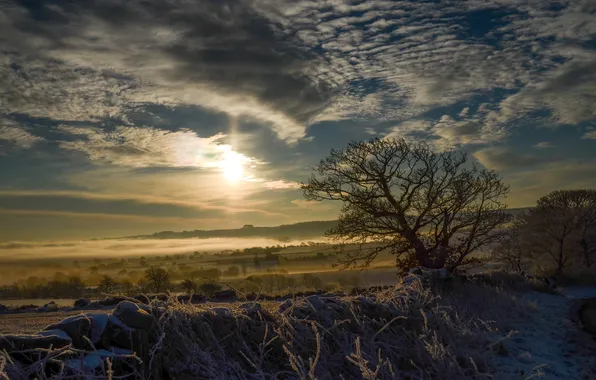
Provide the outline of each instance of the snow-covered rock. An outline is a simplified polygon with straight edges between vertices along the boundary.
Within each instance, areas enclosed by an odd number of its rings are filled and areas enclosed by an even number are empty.
[[[151,309],[147,305],[134,303],[130,301],[121,301],[116,307],[113,313],[113,315],[117,317],[128,326],[137,329],[150,330],[155,322],[155,317],[150,313]]]
[[[91,304],[91,300],[90,300],[86,298],[80,298],[76,300],[75,299],[74,306],[76,308],[80,308],[88,306]]]
[[[67,333],[72,340],[73,344],[76,348],[87,349],[88,345],[87,339],[88,339],[91,328],[91,320],[85,314],[80,314],[69,317],[57,323],[49,325],[43,330],[45,331],[58,329]]]

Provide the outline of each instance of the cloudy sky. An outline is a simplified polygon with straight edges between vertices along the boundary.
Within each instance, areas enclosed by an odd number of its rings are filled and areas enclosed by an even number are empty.
[[[497,169],[511,186],[510,207],[531,206],[537,197],[556,188],[596,187],[596,2],[589,0],[550,1],[544,0],[364,1],[232,0],[53,0],[0,1],[0,240],[39,240],[118,236],[158,231],[236,227],[244,224],[271,225],[337,217],[336,205],[305,202],[294,184],[307,178],[313,166],[333,148],[341,148],[350,141],[387,136],[429,140],[438,149],[463,149],[487,168]]]

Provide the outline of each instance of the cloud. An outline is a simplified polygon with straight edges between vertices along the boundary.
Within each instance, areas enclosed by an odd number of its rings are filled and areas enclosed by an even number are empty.
[[[505,182],[511,185],[511,192],[516,197],[511,197],[509,206],[514,207],[522,207],[535,205],[536,200],[542,196],[553,190],[568,189],[595,188],[596,184],[596,163],[594,160],[588,161],[582,161],[569,159],[534,168],[517,173],[506,175]]]
[[[68,127],[64,126],[58,129],[75,137],[74,141],[63,141],[59,143],[60,147],[66,150],[83,153],[92,161],[107,162],[116,165],[136,168],[159,167],[198,168],[224,170],[227,161],[232,160],[243,166],[259,164],[257,160],[233,151],[230,145],[220,143],[225,136],[223,133],[204,138],[189,130],[174,132],[152,128],[118,127],[112,131],[106,131],[95,128]]]
[[[318,211],[329,210],[332,208],[331,207],[328,203],[324,203],[319,201],[313,201],[301,199],[295,199],[291,201],[291,203],[302,209],[304,209],[312,211]]]
[[[17,52],[6,55],[7,61],[0,72],[0,83],[14,89],[4,94],[0,102],[8,110],[67,120],[79,120],[121,115],[138,102],[152,102],[168,104],[193,104],[226,112],[233,116],[246,116],[269,124],[281,139],[293,142],[305,135],[305,124],[324,108],[335,86],[327,80],[316,78],[317,66],[323,62],[316,53],[300,48],[259,10],[259,2],[235,1],[184,3],[166,0],[159,0],[151,3],[139,1],[116,1],[94,2],[82,6],[72,3],[45,5],[17,5],[2,10],[5,34],[3,40]],[[43,21],[30,19],[35,12],[44,14]],[[17,38],[26,43],[21,47]],[[25,56],[35,50],[33,57]]]
[[[542,142],[540,142],[533,145],[536,148],[542,149],[547,148],[554,148],[555,146],[553,143],[544,141]]]
[[[42,205],[58,207],[65,209],[72,208],[84,201],[84,207],[86,211],[96,207],[105,211],[114,210],[123,213],[131,209],[139,211],[138,205],[148,206],[149,211],[153,207],[165,211],[164,206],[168,206],[173,214],[197,214],[197,211],[210,212],[217,212],[229,214],[242,213],[253,213],[271,216],[279,216],[280,214],[261,209],[237,205],[232,206],[215,204],[212,202],[193,199],[181,199],[174,196],[159,196],[140,193],[129,194],[123,193],[103,193],[86,191],[58,190],[0,190],[0,206],[4,205],[4,209],[12,208],[23,202],[32,207],[36,202]]]
[[[468,145],[493,143],[502,140],[506,137],[506,131],[493,125],[484,123],[480,116],[455,119],[449,115],[444,115],[437,120],[422,119],[405,121],[396,126],[392,127],[387,133],[385,137],[390,137],[403,138],[411,140],[418,140],[422,139],[427,140],[439,150],[448,150]]]
[[[24,129],[19,127],[11,126],[0,126],[0,141],[6,141],[18,148],[25,149],[29,149],[35,144],[44,140],[42,137],[36,136],[30,133]]]
[[[283,180],[278,180],[274,181],[269,181],[264,183],[265,187],[268,189],[297,189],[301,186],[298,183],[290,182]]]
[[[596,129],[590,128],[583,134],[582,139],[596,139]]]
[[[126,114],[143,104],[154,103],[169,105],[191,104],[224,112],[234,117],[246,117],[270,126],[280,139],[291,143],[305,137],[307,126],[322,121],[354,119],[395,122],[419,117],[434,108],[458,104],[485,96],[497,90],[506,94],[498,109],[481,116],[480,124],[503,129],[509,122],[532,110],[551,109],[557,122],[566,123],[593,118],[594,53],[585,45],[594,35],[595,16],[588,1],[572,2],[552,10],[538,1],[470,1],[458,3],[434,2],[392,2],[373,0],[365,3],[245,0],[226,0],[214,2],[142,1],[109,0],[89,3],[62,2],[49,5],[16,4],[1,11],[0,41],[9,48],[0,67],[0,82],[6,90],[0,96],[0,110],[64,120],[95,120],[103,118],[126,118]],[[469,134],[450,131],[439,134],[448,144],[467,143]],[[475,117],[473,108],[467,105],[460,110],[458,124]],[[456,126],[459,130],[472,127]]]
[[[490,147],[476,151],[473,155],[483,166],[489,169],[494,169],[499,171],[514,170],[528,170],[532,167],[553,161],[555,158],[548,156],[539,156],[528,154],[521,154],[504,147]]]

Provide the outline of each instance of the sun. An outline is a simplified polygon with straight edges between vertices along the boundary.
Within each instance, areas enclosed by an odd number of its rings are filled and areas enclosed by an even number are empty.
[[[233,154],[235,152],[228,152],[221,163],[222,172],[225,178],[230,182],[234,183],[239,181],[245,177],[244,163],[241,155]]]

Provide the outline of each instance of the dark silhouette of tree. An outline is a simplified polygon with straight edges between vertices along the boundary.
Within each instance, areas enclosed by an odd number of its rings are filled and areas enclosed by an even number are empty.
[[[148,282],[150,287],[154,292],[159,293],[165,290],[169,284],[169,276],[168,272],[164,269],[159,267],[149,267],[145,272],[145,277]]]
[[[209,297],[213,297],[217,291],[218,291],[222,290],[222,286],[218,284],[214,283],[204,283],[200,285],[198,289],[200,293]]]
[[[181,284],[182,288],[186,291],[186,293],[190,295],[193,293],[195,293],[198,288],[198,283],[193,279],[184,279]]]
[[[524,223],[524,214],[515,219],[514,223],[507,231],[507,233],[503,240],[497,245],[493,251],[494,258],[500,262],[508,265],[511,270],[520,273],[529,271],[536,258],[532,244],[525,238]]]
[[[112,277],[108,275],[103,275],[102,278],[99,283],[98,286],[101,291],[105,293],[112,293],[115,289],[117,287],[117,283],[115,279]]]
[[[120,282],[124,291],[127,296],[131,296],[132,294],[132,290],[134,287],[134,285],[132,281],[128,279],[126,279]]]
[[[359,250],[345,250],[346,255],[342,262],[345,266],[369,265],[381,251],[389,251],[396,255],[398,266],[403,267],[418,265],[431,268],[447,268],[452,270],[460,266],[473,263],[470,253],[501,238],[503,233],[500,229],[510,218],[501,200],[508,192],[508,187],[504,185],[495,171],[478,168],[475,163],[467,164],[467,154],[452,151],[437,153],[425,142],[409,144],[403,139],[374,139],[367,142],[352,142],[343,150],[332,150],[329,156],[320,162],[316,174],[312,175],[308,182],[301,184],[306,200],[333,200],[343,202],[338,225],[325,234],[340,243],[339,248],[349,244],[358,244]]]
[[[537,256],[548,259],[554,270],[555,275],[562,275],[564,270],[578,261],[582,262],[585,267],[593,265],[596,252],[596,190],[558,190],[549,193],[539,199],[534,207],[523,216],[522,237],[528,248],[534,251]]]
[[[237,266],[230,266],[226,271],[226,275],[232,277],[238,277],[240,273],[240,268]]]
[[[138,288],[141,293],[147,293],[150,289],[150,284],[146,277],[141,277],[136,283],[137,288]]]

